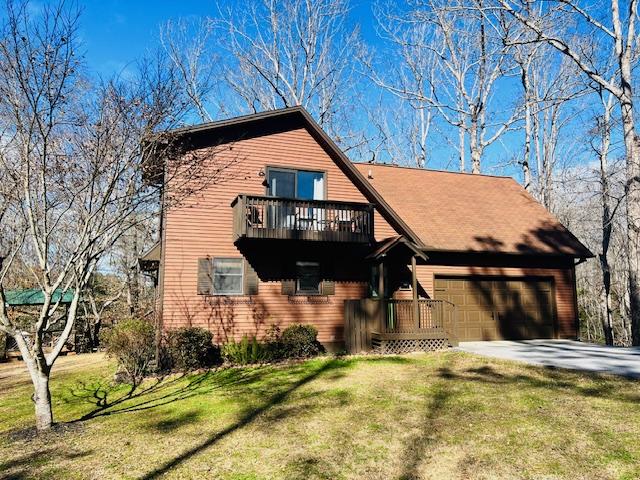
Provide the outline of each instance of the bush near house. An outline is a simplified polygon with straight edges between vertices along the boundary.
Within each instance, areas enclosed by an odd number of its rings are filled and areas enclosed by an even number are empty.
[[[250,339],[245,334],[240,341],[231,340],[222,346],[222,358],[228,363],[239,365],[243,365],[266,362],[272,360],[270,353],[270,349],[267,343],[259,342],[254,336]]]
[[[254,337],[250,338],[245,335],[239,343],[233,340],[223,345],[222,350],[222,355],[225,361],[233,364],[242,365],[296,358],[309,358],[317,355],[323,351],[322,345],[317,341],[317,330],[313,325],[296,324],[285,328],[281,333],[277,326],[272,326],[268,331],[264,341],[260,342]]]
[[[183,371],[188,371],[212,366],[220,360],[220,351],[212,344],[213,337],[210,331],[197,327],[185,327],[171,332],[167,335],[166,346],[170,364],[170,367]]]
[[[139,319],[127,319],[119,322],[105,333],[103,338],[106,345],[106,352],[108,356],[117,360],[118,366],[118,374],[124,381],[137,386],[149,372],[155,353],[155,329],[149,322]]]
[[[302,324],[295,324],[284,329],[280,338],[280,342],[282,350],[282,358],[307,358],[315,356],[323,351],[322,345],[318,342],[317,337],[318,333],[316,328],[312,325]]]

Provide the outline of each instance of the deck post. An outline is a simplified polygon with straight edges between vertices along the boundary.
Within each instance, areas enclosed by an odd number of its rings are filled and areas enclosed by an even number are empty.
[[[413,302],[413,306],[414,320],[416,325],[416,329],[420,327],[420,312],[418,299],[417,280],[417,266],[416,257],[415,255],[411,257],[412,283]]]
[[[384,273],[384,261],[381,261],[378,266],[379,271],[378,274],[378,297],[382,299],[385,298],[385,294]]]

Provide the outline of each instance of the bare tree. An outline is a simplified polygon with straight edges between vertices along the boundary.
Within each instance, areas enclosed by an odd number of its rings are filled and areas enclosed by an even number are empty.
[[[623,11],[618,0],[611,0],[609,11],[611,17],[607,20],[593,14],[590,7],[583,7],[574,0],[558,0],[549,4],[549,10],[541,13],[545,16],[550,15],[561,15],[578,23],[577,31],[583,31],[597,47],[585,51],[570,37],[564,36],[546,28],[547,23],[541,15],[533,14],[526,8],[527,1],[499,0],[499,6],[534,34],[534,41],[547,43],[569,58],[590,80],[614,96],[619,104],[626,154],[626,214],[629,269],[629,295],[633,345],[640,345],[640,247],[638,243],[640,230],[640,154],[634,116],[633,79],[633,63],[637,46],[635,27],[637,15],[637,0],[630,0]],[[602,75],[601,63],[607,63],[613,58],[618,66],[618,73],[613,80]],[[524,38],[524,42],[531,42],[531,38]]]
[[[614,334],[612,318],[611,283],[611,275],[608,255],[610,246],[613,224],[614,206],[612,205],[610,188],[608,158],[611,142],[611,118],[614,105],[614,96],[610,93],[604,94],[600,91],[600,98],[602,105],[602,114],[598,122],[597,129],[600,135],[600,144],[595,149],[599,159],[600,175],[600,194],[602,210],[602,230],[601,249],[599,255],[603,286],[601,298],[601,310],[603,331],[606,345],[614,345]]]
[[[364,69],[364,73],[373,83],[384,91],[391,94],[392,98],[375,107],[369,104],[364,107],[369,110],[369,120],[378,132],[378,139],[375,144],[384,149],[393,162],[399,162],[422,167],[427,165],[427,141],[431,130],[434,108],[434,87],[437,81],[437,72],[433,67],[436,62],[435,53],[422,47],[428,40],[429,30],[427,25],[422,23],[408,30],[403,22],[391,22],[391,13],[380,10],[377,14],[380,35],[388,45],[380,52],[369,52],[363,45],[359,58]],[[374,149],[373,160],[379,160],[381,156]]]
[[[109,285],[105,278],[100,278],[94,274],[90,280],[83,294],[83,300],[81,303],[85,321],[85,336],[89,349],[94,349],[100,346],[100,334],[105,316],[108,311],[117,305],[123,294],[123,285],[119,282],[115,285]]]
[[[515,69],[508,51],[502,41],[501,25],[499,19],[488,20],[487,14],[480,14],[466,4],[478,5],[478,1],[470,2],[463,0],[445,3],[428,0],[408,9],[380,8],[376,13],[383,37],[395,45],[403,68],[411,75],[386,76],[376,72],[371,66],[368,70],[375,83],[393,94],[412,102],[429,105],[449,124],[459,130],[459,162],[461,172],[466,169],[467,140],[471,158],[471,172],[480,174],[482,157],[486,148],[515,126],[523,114],[517,102],[505,105],[496,93],[501,81],[515,74]]]
[[[0,257],[0,330],[14,337],[33,382],[37,430],[50,429],[53,419],[49,387],[50,374],[74,327],[81,296],[99,262],[125,232],[143,218],[156,215],[160,186],[145,180],[158,170],[155,159],[176,148],[169,135],[160,135],[154,142],[142,141],[156,130],[173,126],[184,113],[184,93],[174,71],[157,59],[140,64],[139,75],[126,81],[115,80],[95,86],[81,75],[84,66],[77,54],[78,12],[61,5],[45,7],[33,18],[27,5],[9,2],[0,45],[0,130],[3,134],[0,146],[0,170],[8,188],[1,190]],[[10,315],[5,302],[6,281],[14,266],[23,266],[42,293],[43,303],[32,323],[26,324]],[[200,186],[209,185],[222,175],[224,165],[209,171],[194,155],[185,155],[160,171],[183,182],[174,182],[170,199],[189,194]],[[60,334],[50,349],[45,349],[44,337],[59,326]],[[72,299],[65,313],[60,305],[64,294],[71,294]]]
[[[214,54],[210,50],[209,46],[213,33],[213,21],[207,18],[200,21],[194,25],[186,20],[170,21],[161,29],[160,38],[163,48],[173,64],[176,72],[184,86],[185,93],[195,112],[201,121],[205,122],[214,119],[207,107],[207,103],[216,83],[215,78],[216,71],[214,67],[217,63]]]
[[[352,61],[355,55],[358,31],[346,24],[348,8],[343,0],[264,0],[260,2],[250,2],[237,9],[229,9],[220,13],[218,23],[221,28],[219,42],[230,54],[232,61],[225,70],[225,76],[230,86],[244,101],[250,110],[255,111],[301,105],[311,112],[321,125],[339,134],[338,124],[348,105],[348,91],[353,88]]]

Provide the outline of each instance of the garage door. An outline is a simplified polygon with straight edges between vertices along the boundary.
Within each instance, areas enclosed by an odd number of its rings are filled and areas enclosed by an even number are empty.
[[[456,329],[459,341],[470,341],[485,340],[549,338],[554,337],[554,308],[551,281],[544,279],[510,279],[486,277],[475,277],[457,278],[435,277],[435,298],[449,301],[456,305],[457,314]]]

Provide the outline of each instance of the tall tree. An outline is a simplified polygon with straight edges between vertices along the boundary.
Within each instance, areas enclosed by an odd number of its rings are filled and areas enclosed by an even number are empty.
[[[533,15],[527,7],[527,1],[498,0],[499,6],[533,33],[537,42],[545,42],[570,59],[590,80],[615,97],[619,105],[626,153],[626,211],[630,313],[633,345],[640,345],[640,245],[638,241],[640,237],[640,148],[634,119],[633,64],[637,51],[637,38],[635,29],[638,0],[630,0],[621,8],[619,0],[610,0],[608,12],[609,17],[604,19],[592,11],[592,7],[580,5],[576,0],[560,0],[549,2],[548,10]],[[582,32],[589,37],[589,42],[596,45],[593,49],[585,50],[570,37],[561,35],[549,28],[545,17],[560,16],[577,23],[576,32]],[[613,80],[602,75],[602,63],[608,64],[612,58],[619,68]],[[532,41],[526,37],[525,42]]]
[[[471,173],[480,173],[484,150],[516,125],[522,114],[520,106],[517,102],[503,102],[504,98],[496,94],[503,80],[517,73],[507,48],[503,43],[499,19],[489,19],[489,13],[480,14],[474,9],[483,0],[461,0],[445,3],[426,0],[410,6],[390,6],[378,9],[376,13],[383,39],[393,44],[402,70],[411,74],[402,76],[386,75],[369,67],[374,83],[393,94],[417,103],[428,104],[451,126],[458,129],[460,171],[466,170],[467,141],[471,159]]]
[[[217,23],[221,27],[219,39],[221,46],[229,52],[231,59],[225,70],[225,76],[232,90],[240,96],[250,110],[255,111],[301,105],[311,112],[321,125],[340,137],[345,135],[344,129],[338,128],[349,107],[348,94],[353,88],[353,61],[359,31],[347,23],[348,5],[342,0],[264,0],[245,4],[241,8],[229,9],[220,13]]]

